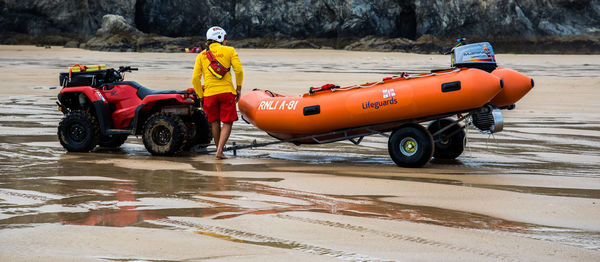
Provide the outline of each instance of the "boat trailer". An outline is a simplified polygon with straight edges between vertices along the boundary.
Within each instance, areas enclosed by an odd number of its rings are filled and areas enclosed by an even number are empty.
[[[237,150],[252,148],[258,148],[281,143],[293,143],[300,145],[299,141],[312,141],[316,144],[323,144],[347,140],[356,145],[360,144],[365,136],[375,135],[379,135],[390,138],[391,134],[386,134],[386,132],[392,132],[403,125],[414,124],[434,120],[439,120],[446,117],[457,115],[458,119],[454,120],[450,119],[446,120],[451,122],[432,134],[434,144],[438,144],[464,130],[468,125],[472,124],[484,133],[489,133],[499,132],[502,128],[502,118],[498,108],[487,105],[476,109],[439,115],[375,124],[349,128],[318,134],[294,138],[261,143],[254,140],[249,144],[238,145],[234,141],[231,146],[226,146],[223,151],[233,151],[233,155],[237,156]],[[490,115],[492,119],[485,119],[486,123],[474,123],[473,119],[480,122],[483,120],[476,120],[477,118],[481,119],[483,116]],[[212,150],[200,151],[205,154],[216,152],[216,150]],[[464,125],[458,124],[470,118],[472,119]],[[445,132],[456,126],[460,127],[447,132]],[[250,124],[247,120],[242,117],[245,122]],[[212,146],[212,144],[201,146]],[[505,109],[513,109],[511,108],[502,108]]]

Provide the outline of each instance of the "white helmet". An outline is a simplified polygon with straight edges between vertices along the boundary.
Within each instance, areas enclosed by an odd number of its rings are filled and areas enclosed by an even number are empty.
[[[225,30],[220,27],[216,26],[213,26],[207,30],[206,36],[207,40],[213,40],[221,43],[225,40],[226,34]]]

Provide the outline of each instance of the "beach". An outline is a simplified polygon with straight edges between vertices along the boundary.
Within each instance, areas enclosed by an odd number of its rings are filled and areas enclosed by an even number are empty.
[[[399,168],[388,156],[386,137],[366,136],[360,145],[344,142],[321,145],[280,144],[239,151],[226,160],[217,160],[211,155],[187,152],[175,157],[157,157],[149,155],[139,137],[130,136],[120,150],[97,149],[89,153],[67,153],[58,142],[56,128],[62,116],[55,103],[59,91],[58,74],[73,64],[107,64],[109,68],[124,65],[138,67],[139,71],[126,74],[125,79],[155,90],[190,89],[195,53],[133,53],[101,52],[62,47],[0,46],[0,221],[0,261],[11,261],[429,261],[599,261],[600,252],[600,59],[598,55],[495,54],[499,65],[525,74],[535,79],[535,87],[511,110],[503,110],[504,132],[486,136],[469,127],[465,152],[455,161],[433,160],[422,168]],[[309,49],[237,49],[244,68],[243,92],[258,88],[285,94],[303,95],[310,87],[331,84],[343,86],[372,82],[404,72],[415,74],[450,66],[450,57],[442,55]],[[239,120],[234,125],[230,143],[244,144],[273,141],[268,134]]]

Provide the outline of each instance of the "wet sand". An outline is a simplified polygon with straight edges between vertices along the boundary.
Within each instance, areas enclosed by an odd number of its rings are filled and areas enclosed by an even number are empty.
[[[503,111],[505,130],[491,137],[469,129],[468,148],[456,161],[434,161],[420,169],[399,168],[388,158],[386,137],[368,136],[358,147],[347,141],[325,145],[301,145],[282,144],[256,149],[239,151],[237,156],[224,161],[215,160],[214,156],[189,153],[176,157],[152,157],[145,149],[140,138],[132,137],[118,150],[98,149],[91,153],[66,153],[57,141],[56,127],[61,117],[55,106],[59,73],[73,63],[138,66],[140,70],[125,77],[153,89],[185,89],[191,86],[191,73],[195,54],[134,53],[108,53],[58,47],[0,46],[0,202],[0,261],[325,261],[334,260],[421,261],[532,261],[598,261],[600,257],[600,153],[600,56],[496,55],[500,65],[520,71],[535,78],[535,88],[511,111]],[[245,68],[244,91],[258,88],[293,94],[303,94],[309,87],[331,83],[346,85],[373,81],[405,71],[415,73],[448,66],[448,56],[324,50],[265,50],[239,49],[239,54]],[[230,142],[243,143],[273,141],[266,133],[242,122],[236,122]]]

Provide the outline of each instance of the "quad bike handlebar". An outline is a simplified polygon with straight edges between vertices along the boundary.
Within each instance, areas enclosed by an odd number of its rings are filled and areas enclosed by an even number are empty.
[[[139,68],[135,68],[130,66],[120,66],[118,70],[120,72],[126,72],[137,71],[138,69]]]

